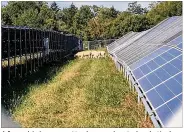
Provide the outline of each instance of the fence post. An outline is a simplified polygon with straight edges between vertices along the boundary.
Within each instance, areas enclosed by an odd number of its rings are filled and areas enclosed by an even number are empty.
[[[19,28],[20,30],[20,39],[19,37],[20,41],[20,67],[21,65],[20,74],[21,79],[22,77],[22,39],[21,34],[22,36],[21,32],[21,28]]]
[[[14,67],[15,77],[16,79],[16,55],[17,57],[16,53],[17,49],[16,51],[16,40],[17,42],[16,37],[16,31],[17,31],[15,27],[14,41],[15,48],[14,61]]]
[[[27,42],[26,44],[27,39],[26,34],[27,36],[26,28],[25,30],[25,56],[26,62],[25,63],[26,67],[26,71],[25,75],[27,75]]]
[[[90,45],[89,41],[87,41],[88,43],[88,50],[90,50]]]
[[[8,27],[8,78],[10,81],[10,29]]]

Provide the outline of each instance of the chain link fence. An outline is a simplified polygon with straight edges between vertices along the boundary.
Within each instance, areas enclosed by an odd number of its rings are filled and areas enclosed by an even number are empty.
[[[116,40],[117,39],[108,39],[106,40],[101,40],[87,41],[83,41],[83,50],[92,50],[97,49],[104,48],[108,45]]]

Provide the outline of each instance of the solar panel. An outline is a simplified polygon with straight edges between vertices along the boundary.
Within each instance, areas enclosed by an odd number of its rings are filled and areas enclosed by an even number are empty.
[[[163,21],[150,30],[143,32],[146,34],[140,34],[140,36],[136,38],[136,35],[128,40],[127,42],[121,44],[114,53],[117,62],[123,66],[123,70],[126,76],[130,77],[130,79],[138,92],[140,98],[142,96],[146,103],[143,104],[151,109],[146,111],[148,111],[150,115],[156,116],[155,120],[158,120],[162,127],[177,127],[182,125],[182,89],[182,27],[182,17],[172,17]],[[175,123],[176,119],[180,123]],[[150,113],[151,110],[154,114]]]
[[[173,50],[172,51],[171,49],[173,48],[169,47],[170,44],[171,46],[171,44],[174,45],[182,47],[182,39],[181,35],[178,37],[177,37],[161,47],[160,48],[153,51],[151,53],[137,61],[130,65],[130,68],[133,70],[140,66],[141,65],[149,61],[153,58],[157,57],[156,59],[158,62],[159,63],[164,63],[165,60],[164,60],[159,57],[158,57],[158,55],[163,54],[169,50],[170,50],[170,53],[169,55],[164,55],[166,56],[164,57],[169,56],[171,54],[175,56],[176,54],[180,52],[179,51]],[[174,52],[178,52],[176,53],[172,53]],[[168,45],[167,47],[166,45]]]
[[[152,107],[155,111],[162,124],[162,125],[167,127],[169,121],[171,117],[173,117],[178,108],[182,106],[181,101],[182,100],[180,95],[182,94],[182,59],[181,61],[182,56],[182,52],[174,48],[173,48],[168,49],[168,50],[154,58],[153,58],[142,65],[133,70],[133,73],[138,82],[150,103]]]
[[[113,50],[112,51],[111,53],[115,54],[113,53],[119,53],[117,52],[121,51],[121,48],[122,50],[125,46],[126,47],[131,44],[138,39],[148,32],[150,30],[146,30],[148,31],[138,32],[134,33],[132,36],[127,39],[125,40],[127,41],[121,41],[121,45],[117,47]]]
[[[135,41],[134,41],[130,44],[129,45],[124,47],[116,52],[115,51],[115,56],[120,59],[124,61],[127,65],[131,65],[151,52],[159,48],[164,45],[166,45],[169,40],[170,42],[170,38],[171,40],[173,36],[178,35],[178,36],[182,34],[182,21],[182,17],[176,17],[174,18],[170,18],[160,24],[159,24],[151,29]],[[171,23],[168,21],[172,21]]]
[[[122,37],[115,41],[109,45],[108,44],[107,49],[110,53],[111,52],[116,48],[119,47],[122,43],[131,37],[135,34],[137,33],[134,32],[130,32],[126,34]]]
[[[177,47],[182,50],[182,43],[180,43]]]

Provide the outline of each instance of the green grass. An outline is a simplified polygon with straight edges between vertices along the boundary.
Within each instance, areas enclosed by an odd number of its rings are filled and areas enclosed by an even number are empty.
[[[143,106],[137,103],[136,97],[136,93],[130,91],[129,87],[128,82],[124,79],[122,74],[116,70],[114,64],[110,58],[102,58],[100,59],[87,59],[73,60],[68,64],[61,68],[57,70],[57,74],[51,78],[48,82],[40,84],[34,84],[29,86],[29,92],[23,99],[22,103],[16,107],[13,113],[13,118],[17,121],[24,127],[109,127],[153,127],[149,120],[144,122],[144,110]]]
[[[14,62],[15,63],[17,64],[15,65],[24,64],[26,63],[26,59],[29,60],[36,59],[42,57],[42,53],[40,54],[39,52],[37,56],[37,53],[35,53],[33,54],[35,55],[31,54],[31,58],[30,59],[30,55],[29,53],[26,57],[25,55],[21,56],[21,60],[19,56],[18,56],[15,58],[10,58],[9,60],[9,64],[10,66],[14,66]],[[2,66],[3,68],[8,66],[8,60],[2,60]]]

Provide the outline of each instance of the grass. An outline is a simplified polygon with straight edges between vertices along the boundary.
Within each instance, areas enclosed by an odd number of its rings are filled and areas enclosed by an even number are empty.
[[[31,54],[33,55],[28,54],[26,57],[25,55],[21,56],[21,59],[20,56],[18,56],[14,58],[14,57],[9,59],[9,64],[10,66],[14,66],[16,64],[17,65],[21,64],[25,64],[26,63],[26,59],[29,60],[40,58],[42,57],[42,53],[41,52],[41,56],[39,52],[37,56],[37,53],[33,54],[35,55]],[[2,60],[2,66],[3,68],[8,66],[8,59],[4,60]]]
[[[54,76],[47,82],[39,84],[33,84],[28,87],[29,91],[24,97],[22,103],[15,108],[13,112],[13,116],[14,120],[18,121],[23,127],[51,127],[49,128],[58,127],[96,127],[109,127],[154,127],[150,121],[151,120],[144,121],[144,108],[141,104],[137,104],[136,93],[130,91],[128,83],[123,77],[121,73],[116,70],[114,64],[110,58],[103,58],[99,59],[77,59],[72,61],[63,67],[58,69],[56,75]]]

